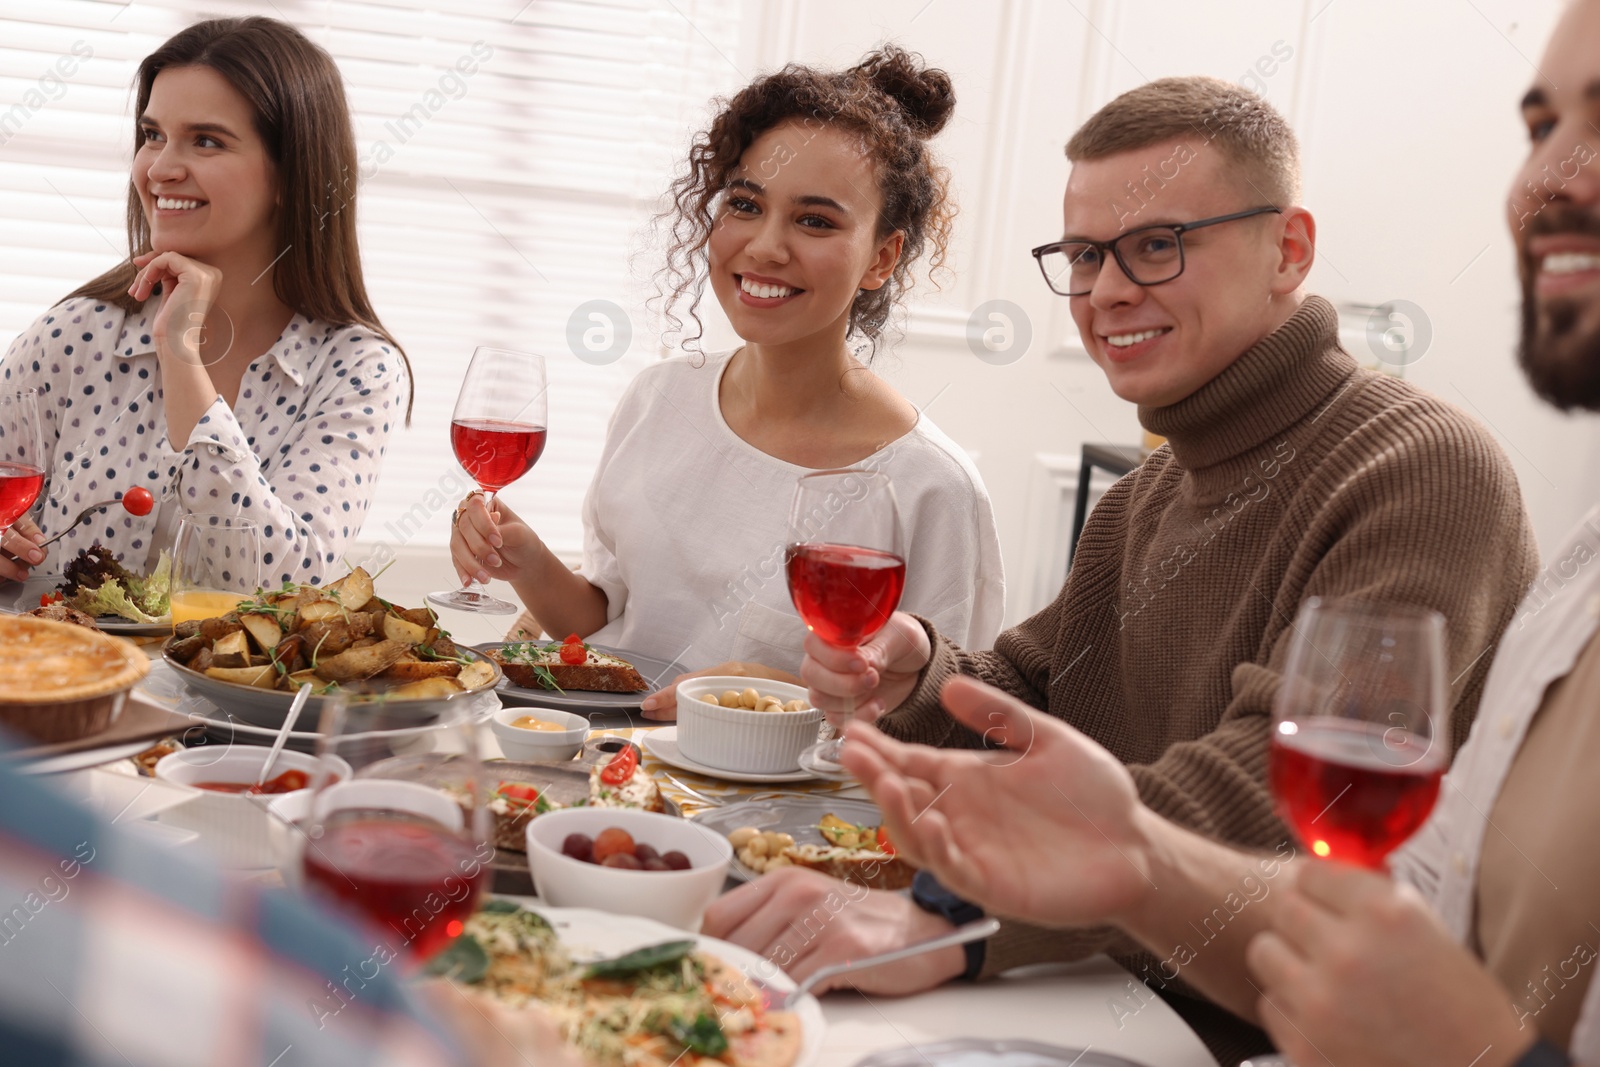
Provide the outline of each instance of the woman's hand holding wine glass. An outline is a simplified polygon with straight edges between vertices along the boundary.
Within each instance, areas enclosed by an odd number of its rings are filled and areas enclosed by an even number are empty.
[[[926,629],[912,615],[896,611],[883,630],[857,648],[839,648],[812,632],[804,639],[806,656],[800,671],[802,681],[809,688],[811,701],[841,726],[850,719],[871,723],[909,698],[931,658],[931,645]]]
[[[0,540],[24,561],[39,562],[31,556],[38,548],[30,545],[38,531],[30,520],[18,532],[28,535],[20,542],[13,530],[37,501],[44,483],[42,422],[38,392],[27,390],[22,392],[0,393]],[[19,572],[8,576],[26,578],[27,566],[8,561],[8,570]]]
[[[884,473],[859,469],[845,469],[807,474],[798,480],[790,518],[790,542],[786,552],[786,574],[793,604],[812,637],[834,648],[853,652],[887,626],[896,609],[906,580],[900,516],[891,480]],[[822,777],[845,779],[851,775],[839,762],[843,739],[835,738],[813,745],[800,754],[800,766]],[[828,716],[830,723],[841,730],[855,716],[856,694],[846,691]]]
[[[489,499],[483,492],[474,492],[462,502],[452,530],[450,545],[452,562],[463,583],[473,582],[484,583],[491,579],[514,580],[521,577],[542,558],[542,552],[548,551],[535,531],[500,499],[493,500],[493,513],[489,507]]]
[[[483,521],[477,523],[479,543],[462,545],[475,550],[468,555],[481,563],[467,571],[458,557],[456,566],[466,581],[462,589],[430,594],[428,600],[435,605],[487,614],[515,614],[518,606],[490,595],[482,588],[480,574],[488,574],[490,556],[499,554],[492,540],[498,536],[492,517],[498,510],[494,494],[530,471],[545,449],[547,430],[547,384],[545,362],[540,355],[482,347],[475,350],[453,412],[450,434],[452,447],[459,462],[484,491],[480,503]],[[456,535],[452,533],[452,555],[456,559]]]

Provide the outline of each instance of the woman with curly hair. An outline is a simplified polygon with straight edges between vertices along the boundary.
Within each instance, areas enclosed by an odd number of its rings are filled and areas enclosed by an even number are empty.
[[[582,634],[587,640],[677,662],[699,674],[728,673],[795,681],[806,631],[789,602],[783,567],[789,508],[797,477],[818,470],[861,466],[889,474],[901,508],[908,566],[903,605],[987,648],[1002,622],[1004,587],[992,509],[978,472],[962,450],[866,364],[925,250],[941,265],[954,213],[946,174],[926,145],[954,111],[949,76],[892,46],[839,73],[792,65],[757,80],[732,97],[691,149],[686,171],[673,184],[666,280],[669,319],[681,329],[683,302],[694,324],[706,281],[744,344],[730,353],[705,354],[695,333],[681,354],[640,372],[619,401],[584,509],[585,547],[582,571],[572,572],[498,499],[492,517],[476,494],[463,504],[451,539],[453,559],[461,577],[509,579],[526,607],[521,633]],[[644,702],[650,717],[674,717],[674,683]]]

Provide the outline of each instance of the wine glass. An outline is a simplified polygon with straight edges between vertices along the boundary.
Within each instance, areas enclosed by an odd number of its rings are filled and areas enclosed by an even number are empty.
[[[387,949],[413,967],[427,961],[454,941],[488,885],[493,850],[480,759],[479,717],[469,711],[451,710],[443,721],[420,728],[413,717],[381,701],[325,698],[319,725],[319,770],[311,800],[301,865],[306,886],[362,913],[384,937]]]
[[[37,390],[0,394],[0,539],[35,503],[42,489],[44,479],[40,413]]]
[[[493,514],[494,494],[529,472],[545,448],[547,431],[547,378],[543,356],[487,347],[476,348],[452,414],[451,444],[458,461],[484,492],[484,504]],[[430,593],[427,600],[440,606],[488,614],[515,614],[519,607],[489,594],[475,579],[454,591]]]
[[[252,520],[237,516],[185,513],[180,517],[173,551],[170,608],[174,628],[182,622],[223,616],[262,587],[260,526]]]
[[[798,479],[790,517],[790,542],[786,551],[786,573],[792,601],[808,629],[829,645],[843,649],[856,648],[873,638],[887,623],[898,605],[906,578],[900,516],[891,480],[884,473],[857,468],[810,473]],[[800,754],[800,766],[818,776],[843,780],[851,776],[839,763],[842,737],[816,743]],[[855,712],[853,699],[844,708],[843,721],[834,723],[840,734]]]
[[[1314,855],[1379,871],[1386,857],[1424,823],[1435,804],[1449,756],[1449,705],[1444,644],[1445,619],[1436,611],[1397,605],[1326,604],[1314,598],[1306,602],[1297,617],[1285,672],[1274,706],[1269,780],[1281,814]]]

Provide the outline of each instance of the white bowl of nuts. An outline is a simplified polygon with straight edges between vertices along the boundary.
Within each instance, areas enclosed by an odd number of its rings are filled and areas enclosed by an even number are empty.
[[[797,770],[799,754],[816,741],[824,713],[811,706],[805,688],[782,682],[733,676],[707,676],[683,682],[677,688],[677,741],[683,756],[709,767],[743,773],[783,773]]]

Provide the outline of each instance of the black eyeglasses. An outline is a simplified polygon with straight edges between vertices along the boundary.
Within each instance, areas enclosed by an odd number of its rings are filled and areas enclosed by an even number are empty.
[[[1087,295],[1093,287],[1109,250],[1129,280],[1141,286],[1152,286],[1172,280],[1183,272],[1185,263],[1182,233],[1267,213],[1281,213],[1281,208],[1264,206],[1244,211],[1183,224],[1158,224],[1130,230],[1110,241],[1071,240],[1054,242],[1034,248],[1031,252],[1052,292],[1069,297]]]

